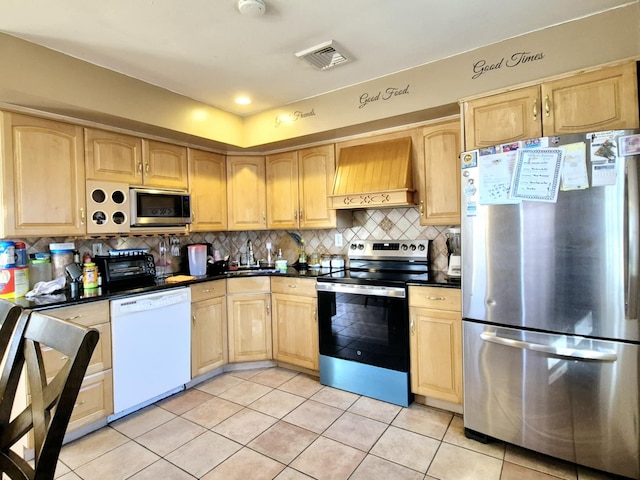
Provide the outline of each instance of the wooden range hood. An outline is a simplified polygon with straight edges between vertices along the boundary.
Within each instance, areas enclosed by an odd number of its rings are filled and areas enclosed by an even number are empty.
[[[411,136],[397,139],[348,147],[341,149],[334,180],[333,192],[330,196],[331,208],[338,209],[382,208],[414,205],[411,160]]]

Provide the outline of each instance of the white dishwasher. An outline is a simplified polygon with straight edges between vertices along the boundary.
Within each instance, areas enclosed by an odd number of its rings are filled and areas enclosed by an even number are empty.
[[[190,327],[190,302],[191,294],[189,288],[178,288],[112,300],[110,304],[112,337],[114,414],[109,417],[109,422],[185,388],[185,384],[190,381]]]

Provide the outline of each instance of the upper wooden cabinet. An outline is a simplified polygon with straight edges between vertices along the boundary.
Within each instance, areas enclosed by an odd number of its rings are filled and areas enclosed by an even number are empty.
[[[188,152],[189,158],[189,171],[192,212],[192,223],[189,230],[193,232],[204,231],[225,231],[227,227],[227,199],[226,176],[226,160],[224,155],[189,148]]]
[[[143,182],[144,186],[163,188],[171,188],[187,190],[188,184],[187,148],[167,143],[149,140],[143,140]]]
[[[133,185],[150,187],[187,190],[188,183],[187,148],[181,146],[150,140],[113,132],[86,128],[85,133],[85,151],[86,173],[88,180],[123,182]]]
[[[228,230],[262,230],[266,228],[267,224],[265,177],[265,156],[232,156],[227,158],[227,191],[228,213]]]
[[[430,125],[422,129],[424,156],[420,165],[420,225],[455,225],[460,223],[460,167],[459,156],[461,149],[461,136],[460,119]]]
[[[299,203],[300,211],[298,216],[300,228],[332,228],[337,226],[336,211],[330,207],[329,196],[332,192],[335,170],[335,149],[333,144],[319,146],[298,150],[299,180]]]
[[[336,226],[336,211],[329,208],[329,201],[335,168],[335,158],[334,145],[331,144],[266,156],[267,196],[267,226],[271,229],[318,228],[331,228]]]
[[[539,137],[615,129],[630,129],[639,127],[636,64],[634,62],[546,82],[505,93],[463,102],[465,134],[465,150]]]
[[[11,237],[84,235],[86,231],[85,186],[85,176],[83,156],[83,131],[79,126],[12,113],[2,113],[2,198],[4,217],[2,237]]]
[[[87,180],[100,180],[127,183],[131,185],[141,184],[143,171],[142,150],[142,139],[137,137],[108,131],[87,128],[84,130],[85,136],[85,163]]]

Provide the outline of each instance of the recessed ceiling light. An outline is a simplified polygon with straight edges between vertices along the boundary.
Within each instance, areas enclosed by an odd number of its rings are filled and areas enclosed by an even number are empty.
[[[236,104],[245,105],[251,104],[251,99],[247,97],[239,97],[235,99]]]

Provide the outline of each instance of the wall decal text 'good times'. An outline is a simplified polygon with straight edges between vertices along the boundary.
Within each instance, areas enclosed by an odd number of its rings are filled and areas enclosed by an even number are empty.
[[[516,67],[526,63],[542,60],[544,57],[544,53],[542,52],[533,55],[531,52],[517,52],[512,54],[510,58],[505,61],[505,56],[497,62],[491,64],[483,59],[478,61],[473,64],[473,72],[472,79],[476,79],[485,73],[495,70],[500,70],[503,66],[510,68]]]

